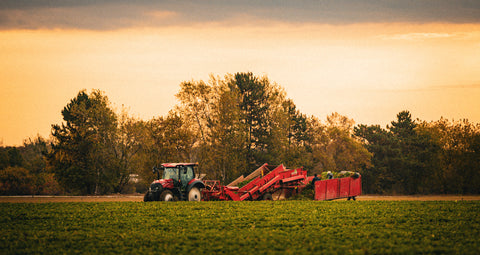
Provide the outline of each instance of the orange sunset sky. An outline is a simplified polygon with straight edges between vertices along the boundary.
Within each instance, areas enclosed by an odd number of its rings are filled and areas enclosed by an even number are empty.
[[[222,76],[229,73],[250,71],[257,75],[267,75],[271,81],[280,84],[303,113],[323,119],[333,111],[354,119],[357,124],[379,124],[384,127],[391,122],[399,111],[409,110],[414,118],[434,122],[442,117],[453,120],[466,118],[475,123],[480,123],[480,1],[411,0],[268,1],[23,1],[7,0],[0,3],[0,146],[21,145],[24,139],[38,135],[49,137],[51,125],[62,122],[61,110],[81,89],[101,89],[119,111],[123,104],[133,116],[144,119],[165,115],[177,103],[175,98],[180,82],[190,80],[208,80],[210,74]]]

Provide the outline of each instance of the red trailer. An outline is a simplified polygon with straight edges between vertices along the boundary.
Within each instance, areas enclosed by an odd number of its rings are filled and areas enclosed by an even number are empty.
[[[361,176],[356,177],[351,177],[325,180],[315,181],[315,200],[330,200],[342,198],[346,198],[355,200],[355,197],[361,194]]]

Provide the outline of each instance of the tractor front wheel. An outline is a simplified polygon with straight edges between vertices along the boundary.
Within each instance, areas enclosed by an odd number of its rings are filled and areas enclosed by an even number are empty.
[[[160,195],[160,201],[174,201],[175,199],[173,193],[169,190],[164,190]]]
[[[201,193],[199,189],[195,187],[194,187],[189,191],[188,196],[188,201],[201,201]]]
[[[146,202],[153,201],[153,197],[151,193],[149,192],[151,191],[147,191],[145,195],[144,196],[144,202]]]

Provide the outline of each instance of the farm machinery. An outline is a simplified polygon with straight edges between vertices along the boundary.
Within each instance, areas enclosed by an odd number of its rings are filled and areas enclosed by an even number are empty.
[[[250,179],[248,177],[242,181],[247,183],[241,187],[233,186],[230,184],[226,186],[220,185],[219,181],[205,181],[205,188],[202,193],[204,200],[231,200],[235,201],[252,200],[273,200],[273,195],[276,194],[281,195],[281,193],[290,195],[294,192],[299,192],[308,182],[307,171],[302,170],[301,168],[292,170],[286,169],[283,165],[275,166],[265,164],[252,173],[257,173],[257,177]]]
[[[194,167],[198,164],[192,163],[165,163],[167,164],[162,164],[160,168],[154,167],[153,172],[157,174],[157,179],[152,182],[149,189],[144,197],[144,202],[153,201],[175,201],[180,200],[197,201],[201,201],[201,190],[205,188],[204,183],[200,180],[195,178],[195,172]],[[163,178],[160,178],[160,171],[163,171]]]
[[[228,185],[221,185],[219,180],[207,180],[203,181],[195,178],[195,167],[198,165],[194,163],[167,163],[158,168],[154,167],[153,170],[157,175],[157,179],[152,182],[149,189],[144,197],[144,201],[176,201],[180,200],[197,201],[203,201],[220,200],[224,201],[265,200],[276,200],[280,198],[285,198],[300,192],[308,183],[312,181],[313,176],[307,177],[307,172],[301,168],[293,169],[288,169],[281,165],[275,166],[264,164],[245,178],[242,176]],[[330,200],[340,198],[354,198],[361,193],[361,186],[359,175],[356,179],[352,177],[318,181],[315,182],[315,200]],[[160,171],[164,173],[160,179]],[[240,188],[238,184],[244,184]]]
[[[357,173],[356,173],[349,177],[321,180],[315,182],[314,185],[315,195],[314,200],[330,200],[344,198],[356,200],[356,196],[361,195],[361,176]]]
[[[290,170],[281,165],[277,166],[263,165],[246,178],[242,178],[243,183],[248,182],[243,187],[232,186],[236,183],[234,182],[226,186],[220,185],[220,181],[212,180],[203,181],[195,178],[195,163],[163,163],[160,168],[153,167],[154,173],[157,173],[157,179],[152,182],[149,189],[144,197],[144,201],[171,201],[186,200],[190,201],[227,200],[239,201],[248,200],[273,200],[273,193],[286,193],[290,194],[295,191],[298,191],[308,183],[309,179],[306,171],[299,169]],[[164,173],[160,179],[160,171]]]

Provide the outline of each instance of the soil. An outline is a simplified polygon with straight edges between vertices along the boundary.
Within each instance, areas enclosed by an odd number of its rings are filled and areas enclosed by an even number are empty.
[[[143,194],[133,194],[131,195],[121,195],[99,196],[0,196],[0,203],[37,203],[60,202],[143,202]],[[411,196],[389,196],[367,195],[362,195],[355,198],[360,201],[372,200],[383,201],[449,201],[480,200],[480,195],[440,195],[418,196],[419,195]]]
[[[99,196],[0,196],[0,203],[4,202],[11,203],[37,203],[60,202],[143,202],[143,194],[137,195],[121,195]]]
[[[362,195],[357,197],[357,200],[367,200],[390,201],[453,201],[476,200],[480,200],[480,195],[430,195],[426,196],[422,195],[400,196],[388,196],[368,195]]]

